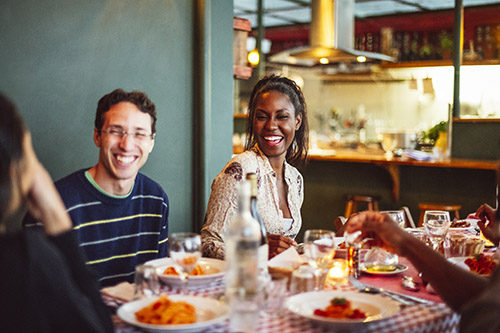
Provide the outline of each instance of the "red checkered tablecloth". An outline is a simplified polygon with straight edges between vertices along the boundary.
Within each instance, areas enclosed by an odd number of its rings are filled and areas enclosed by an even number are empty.
[[[458,329],[460,317],[443,303],[432,303],[429,305],[416,305],[403,307],[401,311],[389,318],[369,323],[363,324],[362,332],[424,332],[428,333],[437,332],[458,332]],[[288,310],[284,310],[283,315],[276,318],[268,317],[263,314],[260,316],[258,325],[257,332],[277,332],[281,333],[306,332],[335,332],[332,328],[317,326],[307,319],[296,315]],[[188,288],[187,293],[193,295],[209,297],[216,297],[221,296],[224,291],[224,283],[223,279],[219,279],[207,287],[199,288]],[[114,317],[116,332],[123,333],[132,333],[141,332],[141,330],[129,325],[116,316]],[[228,320],[208,328],[205,332],[211,333],[228,332]],[[109,306],[118,307],[121,302],[108,296],[103,296],[104,300]],[[164,286],[162,291],[171,294],[178,294],[179,290]],[[339,288],[341,290],[352,291],[356,290],[352,286],[346,285]]]

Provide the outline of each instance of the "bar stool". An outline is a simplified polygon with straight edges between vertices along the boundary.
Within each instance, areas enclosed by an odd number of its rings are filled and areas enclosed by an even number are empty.
[[[374,211],[379,211],[378,203],[380,200],[380,196],[373,196],[357,195],[345,194],[346,205],[344,214],[345,218],[349,218],[350,215],[358,211],[358,203],[366,203],[367,210]]]
[[[432,210],[438,210],[447,211],[451,213],[450,216],[452,220],[454,216],[457,219],[459,219],[459,211],[462,207],[461,205],[457,204],[434,203],[429,203],[425,202],[423,203],[419,203],[418,206],[420,210],[419,224],[418,225],[419,227],[422,226],[425,213],[425,211]]]

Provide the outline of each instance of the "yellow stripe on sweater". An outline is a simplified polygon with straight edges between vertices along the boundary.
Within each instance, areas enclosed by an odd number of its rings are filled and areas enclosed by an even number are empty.
[[[160,217],[161,219],[162,215],[160,214],[137,214],[137,215],[122,217],[113,219],[101,220],[90,222],[84,223],[74,227],[73,229],[76,230],[80,229],[84,227],[101,224],[118,222],[121,221],[128,220],[140,217]]]
[[[132,257],[140,254],[153,253],[158,253],[158,250],[147,250],[143,251],[139,251],[135,253],[126,254],[113,256],[111,257],[86,262],[87,265],[90,265],[104,262],[116,259],[119,259],[128,257]]]

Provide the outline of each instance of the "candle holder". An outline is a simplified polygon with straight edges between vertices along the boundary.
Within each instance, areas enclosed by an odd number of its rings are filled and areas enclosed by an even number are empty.
[[[347,284],[348,280],[349,270],[347,260],[343,259],[334,259],[330,261],[328,272],[326,278],[326,284],[333,286],[338,286]]]

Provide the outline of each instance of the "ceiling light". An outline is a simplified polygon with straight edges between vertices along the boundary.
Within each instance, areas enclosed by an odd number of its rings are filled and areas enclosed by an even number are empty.
[[[258,65],[260,60],[260,56],[258,51],[259,50],[255,49],[248,53],[248,54],[247,58],[249,63],[253,66],[254,66]]]
[[[358,56],[356,59],[358,62],[363,63],[367,61],[367,58],[364,56]]]

